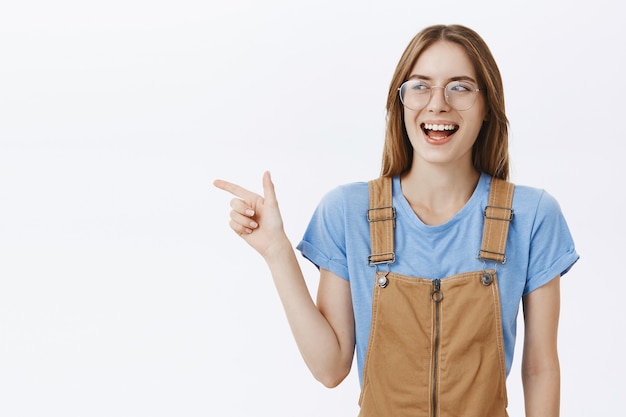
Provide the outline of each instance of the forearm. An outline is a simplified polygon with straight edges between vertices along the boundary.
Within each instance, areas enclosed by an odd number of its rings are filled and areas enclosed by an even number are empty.
[[[325,385],[330,387],[335,386],[344,379],[349,371],[352,361],[353,347],[346,343],[342,346],[341,341],[352,338],[336,334],[335,330],[317,307],[308,289],[294,251],[289,240],[285,237],[265,258],[270,270],[292,332],[298,347],[305,362],[315,377]]]
[[[524,389],[526,417],[558,417],[560,408],[560,372],[558,359],[550,365],[538,370],[523,370],[522,377]]]
[[[525,327],[524,348],[522,362],[522,379],[524,387],[526,417],[558,417],[560,405],[560,369],[557,345],[558,324],[560,305],[560,278],[558,275],[548,283],[525,296],[523,300]]]

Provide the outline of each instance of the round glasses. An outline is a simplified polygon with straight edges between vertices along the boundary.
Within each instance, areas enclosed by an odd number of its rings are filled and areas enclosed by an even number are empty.
[[[453,81],[449,83],[444,87],[440,86],[431,86],[423,80],[410,80],[403,83],[398,89],[400,99],[404,106],[412,110],[421,110],[427,105],[431,98],[433,89],[440,88],[444,89],[444,97],[447,104],[454,109],[458,111],[462,111],[470,109],[476,103],[477,94],[480,90],[473,83],[466,81]]]

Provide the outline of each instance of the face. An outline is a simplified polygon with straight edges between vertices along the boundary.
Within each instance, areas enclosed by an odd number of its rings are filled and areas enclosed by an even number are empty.
[[[419,110],[414,110],[404,107],[405,126],[414,151],[413,163],[455,167],[472,167],[472,149],[487,113],[483,93],[477,92],[475,103],[469,109],[457,110],[446,101],[443,88],[432,88],[430,98],[424,107]],[[409,80],[421,80],[420,85],[437,86],[443,87],[454,81],[464,80],[478,88],[476,72],[464,49],[458,44],[439,40],[421,53],[409,76]]]

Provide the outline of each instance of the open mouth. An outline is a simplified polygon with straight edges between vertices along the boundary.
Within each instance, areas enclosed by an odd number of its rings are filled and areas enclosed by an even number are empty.
[[[438,124],[422,123],[421,127],[425,135],[426,135],[431,139],[436,141],[441,140],[450,136],[454,134],[459,128],[459,126],[455,124]]]

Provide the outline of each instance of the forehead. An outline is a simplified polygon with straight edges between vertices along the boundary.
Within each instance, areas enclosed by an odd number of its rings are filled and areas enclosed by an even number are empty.
[[[418,75],[422,78],[433,79],[451,79],[459,77],[470,77],[476,80],[476,72],[473,64],[464,48],[460,45],[456,43],[445,41],[438,41],[425,49],[420,55],[410,73],[410,77]]]

